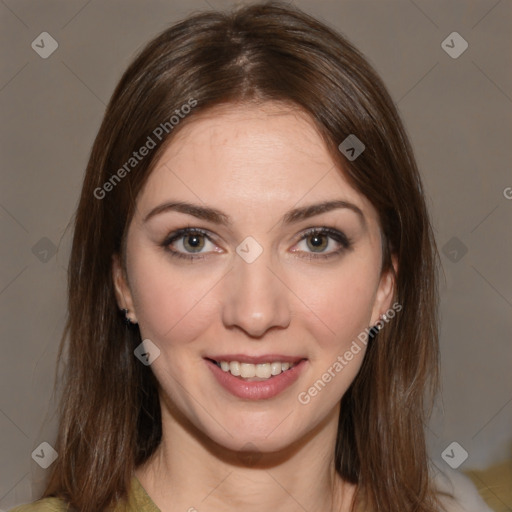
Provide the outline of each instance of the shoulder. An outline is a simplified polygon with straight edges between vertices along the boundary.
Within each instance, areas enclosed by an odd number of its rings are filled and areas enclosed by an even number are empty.
[[[68,512],[68,506],[64,500],[56,498],[44,498],[29,504],[18,506],[7,512]]]
[[[147,493],[137,478],[133,476],[128,494],[128,504],[120,503],[108,509],[111,512],[160,512]],[[65,500],[53,497],[51,498],[44,498],[29,504],[19,506],[7,512],[73,512]]]

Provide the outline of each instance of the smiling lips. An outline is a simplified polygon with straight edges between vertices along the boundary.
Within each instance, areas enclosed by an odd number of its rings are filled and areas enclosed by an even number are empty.
[[[270,398],[278,394],[294,382],[298,377],[307,360],[304,358],[279,355],[269,355],[253,357],[237,354],[239,355],[224,355],[204,358],[219,383],[232,394],[240,398],[256,400]]]
[[[260,379],[267,379],[280,374],[294,366],[294,365],[287,362],[278,362],[254,364],[248,363],[241,363],[237,361],[221,361],[218,365],[224,372],[229,372],[234,376],[239,376],[243,378],[251,378],[256,377]]]
[[[280,355],[267,355],[255,357],[248,356],[240,355],[230,355],[216,356],[208,359],[212,361],[225,372],[229,372],[231,375],[245,379],[253,379],[257,380],[268,379],[292,368],[304,358],[291,357]]]

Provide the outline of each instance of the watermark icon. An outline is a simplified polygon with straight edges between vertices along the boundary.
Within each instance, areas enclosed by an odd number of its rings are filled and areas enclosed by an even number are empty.
[[[451,58],[456,59],[462,55],[466,51],[468,47],[468,43],[459,33],[454,31],[447,36],[447,38],[442,41],[441,46],[442,48]]]
[[[46,469],[58,458],[58,454],[54,448],[50,444],[46,442],[42,442],[31,454],[32,458],[41,468]]]
[[[455,263],[459,262],[465,255],[468,251],[467,247],[461,240],[456,237],[453,237],[443,246],[442,251],[449,260]]]
[[[302,405],[306,405],[310,403],[312,398],[318,395],[326,386],[330,382],[347,366],[362,349],[362,345],[366,346],[370,335],[374,334],[375,330],[379,330],[383,328],[385,324],[395,317],[396,313],[402,311],[402,305],[396,301],[389,310],[376,322],[375,326],[366,329],[357,335],[357,339],[353,340],[349,349],[342,355],[338,355],[336,360],[321,376],[309,389],[298,394],[297,399]]]
[[[41,58],[46,59],[52,55],[57,49],[59,45],[57,41],[47,32],[43,32],[37,36],[31,44],[32,49],[38,54]]]
[[[138,345],[134,351],[134,355],[146,366],[151,365],[160,355],[160,349],[151,340],[147,339]]]
[[[169,120],[164,122],[157,126],[147,138],[145,143],[136,151],[133,151],[132,156],[100,187],[95,188],[93,194],[96,198],[100,200],[104,198],[108,192],[112,191],[118,183],[137,166],[139,162],[143,160],[157,145],[156,140],[160,141],[173,130],[175,126],[179,124],[181,119],[184,119],[198,103],[196,99],[190,98],[187,103],[183,104],[180,108],[175,110],[176,115],[172,115]]]
[[[341,153],[350,161],[354,161],[365,150],[365,146],[363,142],[354,134],[350,134],[339,144],[338,148]]]
[[[46,263],[57,253],[57,248],[49,238],[43,236],[32,248],[32,252],[42,263]]]
[[[255,261],[262,253],[263,249],[259,243],[252,237],[248,236],[237,246],[236,250],[237,254],[249,264]]]
[[[246,466],[253,466],[262,458],[262,454],[256,446],[252,443],[248,442],[240,450],[237,455],[238,459]]]
[[[468,452],[457,442],[455,441],[448,445],[442,453],[441,456],[446,463],[453,469],[457,469],[468,457]]]
[[[508,200],[512,200],[512,187],[506,187],[503,191],[503,193],[504,197]]]

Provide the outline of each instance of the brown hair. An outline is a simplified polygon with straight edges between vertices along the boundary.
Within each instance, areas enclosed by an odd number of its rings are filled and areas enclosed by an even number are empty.
[[[424,429],[438,384],[437,279],[438,256],[426,207],[422,185],[408,138],[393,102],[379,76],[356,48],[338,33],[313,18],[285,4],[272,2],[239,8],[229,13],[211,12],[196,14],[174,25],[149,42],[125,72],[113,94],[91,151],[75,221],[73,243],[68,275],[69,314],[59,352],[59,365],[67,347],[57,444],[58,457],[43,497],[60,496],[78,511],[97,512],[126,498],[134,468],[148,459],[161,441],[161,421],[156,379],[150,369],[134,358],[133,349],[142,341],[137,327],[128,329],[119,317],[111,273],[112,255],[124,253],[124,241],[138,194],[172,136],[198,113],[220,104],[260,101],[282,101],[304,110],[317,126],[332,155],[354,187],[371,201],[379,215],[383,237],[382,272],[391,268],[391,254],[396,255],[398,266],[394,299],[404,308],[369,345],[361,370],[342,399],[335,455],[336,469],[343,478],[358,485],[358,496],[373,512],[399,511],[433,512],[439,506],[429,475]],[[337,147],[349,134],[355,134],[367,147],[358,158],[350,162]],[[172,117],[178,108],[197,102],[191,112],[157,142],[154,129]],[[152,134],[157,147],[126,173],[118,173],[137,149],[144,145]]]

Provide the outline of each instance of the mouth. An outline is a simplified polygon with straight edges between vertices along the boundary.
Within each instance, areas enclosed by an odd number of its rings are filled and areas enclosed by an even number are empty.
[[[308,360],[306,358],[281,356],[276,355],[257,357],[252,357],[240,355],[223,355],[221,356],[205,357],[204,360],[219,385],[233,396],[247,400],[262,400],[274,398],[292,386],[307,367]]]
[[[290,370],[305,359],[303,358],[296,361],[280,360],[278,358],[270,359],[266,362],[253,363],[249,362],[243,362],[239,360],[227,360],[227,358],[217,359],[205,358],[209,361],[213,363],[224,372],[246,382],[263,381],[270,379]]]

